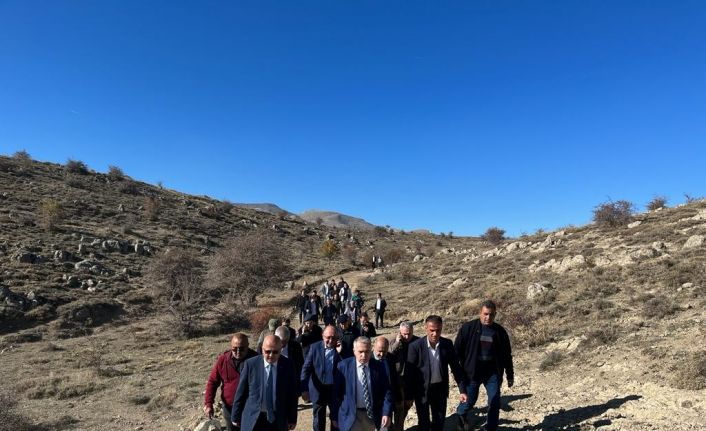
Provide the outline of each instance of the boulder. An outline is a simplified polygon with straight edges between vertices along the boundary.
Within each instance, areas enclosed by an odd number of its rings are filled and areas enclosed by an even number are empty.
[[[53,255],[53,259],[58,262],[66,262],[72,260],[72,256],[70,252],[63,250],[56,250]]]
[[[642,221],[638,221],[640,220],[636,221],[635,221],[628,224],[627,227],[631,229],[640,226],[642,223]]]
[[[419,254],[417,254],[413,259],[414,262],[418,262],[425,259],[425,257],[423,255]]]
[[[215,419],[210,419],[212,420],[207,420],[203,421],[197,425],[194,429],[194,431],[220,431],[220,423],[219,421]]]
[[[19,263],[36,264],[40,264],[44,262],[44,258],[40,255],[35,254],[30,252],[21,252],[16,255],[16,258]]]
[[[540,297],[544,296],[547,292],[553,288],[552,284],[547,282],[543,282],[539,283],[534,283],[530,284],[527,288],[527,292],[526,296],[528,300],[532,301]]]
[[[683,247],[683,249],[687,249],[700,247],[704,242],[704,235],[693,235],[687,240]]]

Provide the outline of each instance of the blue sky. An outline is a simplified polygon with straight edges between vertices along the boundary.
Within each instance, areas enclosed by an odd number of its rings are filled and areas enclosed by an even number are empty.
[[[590,222],[592,207],[608,199],[627,199],[643,207],[655,194],[666,195],[672,204],[704,194],[706,147],[706,1],[499,1],[332,0],[318,1],[66,1],[0,0],[0,154],[26,149],[35,159],[63,163],[69,158],[80,159],[99,172],[114,164],[136,179],[191,193],[239,202],[271,202],[296,213],[311,208],[334,210],[403,229],[424,228],[463,235],[478,235],[490,226],[500,226],[512,234]]]

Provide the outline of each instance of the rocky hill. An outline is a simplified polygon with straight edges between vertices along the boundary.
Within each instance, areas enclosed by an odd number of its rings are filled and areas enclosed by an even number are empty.
[[[191,196],[114,175],[77,170],[71,166],[0,157],[0,247],[2,303],[0,310],[0,401],[15,403],[12,429],[193,429],[203,418],[201,407],[205,379],[216,355],[227,348],[228,335],[210,330],[190,339],[174,338],[165,309],[145,276],[153,261],[167,249],[193,249],[208,264],[230,238],[260,230],[272,233],[294,254],[290,284],[274,287],[258,297],[258,306],[242,311],[259,318],[291,314],[292,285],[315,284],[326,278],[343,277],[369,297],[380,291],[388,300],[388,325],[404,320],[419,321],[432,312],[444,316],[444,334],[453,337],[460,323],[476,316],[480,300],[493,297],[499,304],[498,321],[509,329],[514,344],[516,387],[504,390],[501,430],[701,430],[706,402],[706,202],[701,200],[634,216],[628,224],[613,227],[589,225],[507,240],[495,245],[473,238],[444,238],[430,234],[375,230],[340,229],[237,207],[205,197]],[[372,253],[386,254],[389,266],[374,271],[365,267]],[[310,411],[303,405],[297,430],[310,429]],[[330,257],[321,253],[321,244],[328,239],[341,251]],[[409,428],[415,424],[415,415],[408,417]],[[245,329],[255,337],[260,328]],[[457,399],[449,400],[449,415]],[[382,335],[395,336],[388,327]]]
[[[371,230],[376,227],[363,219],[331,211],[312,210],[308,210],[298,215],[303,219],[309,222],[337,228],[350,228],[362,230]]]

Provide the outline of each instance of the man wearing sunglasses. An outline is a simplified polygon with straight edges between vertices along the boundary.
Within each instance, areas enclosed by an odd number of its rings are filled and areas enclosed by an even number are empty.
[[[261,355],[246,361],[241,375],[241,379],[235,394],[231,417],[231,423],[243,431],[286,431],[295,429],[297,420],[297,404],[300,393],[297,389],[297,379],[293,362],[289,359],[281,355],[282,344],[280,339],[275,335],[269,335],[264,338]]]
[[[217,389],[220,388],[221,392],[222,408],[222,414],[227,426],[227,431],[234,431],[230,419],[234,395],[240,380],[240,376],[245,360],[256,356],[256,352],[249,348],[248,337],[244,334],[239,332],[233,335],[230,342],[230,349],[219,355],[209,375],[206,387],[205,394],[204,412],[211,419],[214,414],[213,406]]]

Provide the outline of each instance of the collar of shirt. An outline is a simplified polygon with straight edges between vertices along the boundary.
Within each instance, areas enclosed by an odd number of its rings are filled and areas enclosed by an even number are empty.
[[[432,347],[428,337],[426,337],[426,342],[429,349],[434,351],[435,353],[439,346],[439,342],[436,343],[436,346]]]

